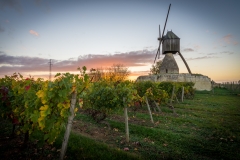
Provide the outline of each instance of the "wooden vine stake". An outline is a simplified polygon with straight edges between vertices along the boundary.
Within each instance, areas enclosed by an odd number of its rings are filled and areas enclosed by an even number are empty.
[[[156,101],[154,101],[155,105],[159,111],[159,113],[163,113],[162,112],[159,106]]]
[[[129,140],[129,132],[128,119],[127,106],[125,102],[126,100],[124,96],[123,100],[124,104],[124,110],[125,124],[126,137],[126,141],[128,144]]]
[[[181,100],[183,103],[184,93],[184,86],[182,86],[182,91]]]
[[[170,102],[170,106],[172,109],[174,114],[177,115],[176,113],[172,102],[175,94],[175,86],[173,86],[173,88]]]
[[[68,141],[72,126],[74,115],[74,109],[75,107],[77,94],[76,91],[72,93],[71,103],[70,110],[70,116],[68,118],[67,128],[66,129],[63,141],[60,155],[60,159],[63,160],[66,152],[67,148]]]
[[[172,103],[175,91],[175,86],[173,86],[172,94],[171,97],[170,104],[172,107]]]
[[[151,120],[152,123],[154,123],[152,115],[148,101],[147,96],[146,98],[146,102],[149,113]]]

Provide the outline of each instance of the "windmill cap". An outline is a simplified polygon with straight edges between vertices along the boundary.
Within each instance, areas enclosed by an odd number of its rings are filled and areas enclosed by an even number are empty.
[[[168,31],[167,34],[162,38],[165,39],[181,39],[179,37],[175,35],[172,31]]]

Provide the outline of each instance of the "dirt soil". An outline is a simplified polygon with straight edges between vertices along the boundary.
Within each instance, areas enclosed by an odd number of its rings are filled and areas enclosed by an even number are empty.
[[[44,145],[43,147],[39,148],[37,145],[38,141],[29,141],[25,146],[24,143],[24,138],[23,134],[17,135],[16,134],[12,135],[10,130],[9,132],[9,126],[5,125],[10,123],[6,120],[0,120],[1,125],[0,126],[1,133],[0,136],[0,159],[9,160],[28,160],[32,159],[43,160],[49,160],[60,156],[60,150],[58,150],[54,147],[50,145]]]
[[[76,120],[73,122],[73,126],[72,131],[78,134],[88,137],[97,141],[106,143],[107,144],[112,147],[122,150],[129,148],[130,150],[134,150],[135,153],[140,150],[145,148],[141,145],[140,142],[136,141],[131,141],[130,143],[126,143],[125,130],[121,131],[116,128],[112,128],[106,121],[100,124],[88,122],[84,122],[80,120]],[[149,116],[149,121],[142,120],[135,117],[130,117],[129,120],[129,124],[134,124],[144,126],[151,128],[158,125],[158,124],[162,122],[158,121],[153,124],[150,122],[150,118]],[[108,117],[110,120],[124,123],[125,121],[124,117],[119,115],[113,115]],[[148,139],[149,138],[144,138],[143,141],[148,143],[152,143],[152,140]]]

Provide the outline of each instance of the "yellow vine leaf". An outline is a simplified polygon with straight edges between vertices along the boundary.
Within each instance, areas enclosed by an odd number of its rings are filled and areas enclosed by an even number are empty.
[[[48,88],[48,81],[45,81],[44,85],[43,83],[43,88],[46,89]]]
[[[51,113],[51,111],[48,105],[43,105],[45,106],[40,107],[40,115],[41,117],[45,117]]]
[[[65,118],[66,116],[67,118],[67,114],[68,112],[66,109],[62,109],[60,113],[61,116]]]
[[[47,100],[43,99],[42,98],[42,103],[45,104],[47,103]]]
[[[79,105],[81,109],[83,106],[83,99],[80,98],[79,101]]]
[[[74,85],[72,88],[72,89],[70,93],[74,92],[76,90],[76,86]]]
[[[63,104],[64,108],[66,109],[70,108],[70,104],[71,103],[67,102]]]
[[[16,113],[14,114],[18,113],[18,108],[15,108],[13,111],[13,113]]]
[[[45,123],[44,118],[46,117],[40,117],[38,120],[39,126],[42,131],[45,126]]]
[[[43,90],[40,90],[35,94],[39,97],[37,98],[42,98],[46,95],[44,95],[44,91]]]
[[[62,103],[58,103],[57,106],[60,110],[62,107]]]
[[[78,110],[78,108],[75,108],[74,111],[75,114]]]

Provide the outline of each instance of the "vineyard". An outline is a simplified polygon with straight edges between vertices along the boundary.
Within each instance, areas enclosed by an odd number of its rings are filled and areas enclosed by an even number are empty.
[[[20,74],[16,74],[0,79],[0,97],[1,99],[0,108],[2,127],[1,137],[3,144],[7,145],[7,141],[15,143],[14,145],[20,144],[19,150],[14,147],[9,146],[4,149],[1,143],[0,150],[0,155],[10,159],[14,159],[14,152],[25,151],[17,158],[28,159],[76,159],[187,159],[238,159],[240,130],[239,126],[240,116],[239,114],[240,106],[239,94],[233,94],[225,89],[216,88],[214,95],[210,92],[196,92],[193,88],[194,83],[172,82],[166,82],[156,83],[148,81],[144,82],[137,82],[102,79],[94,82],[94,76],[86,74],[86,66],[79,69],[81,74],[75,75],[69,73],[57,74],[54,81],[45,81],[42,79],[25,78]]]

